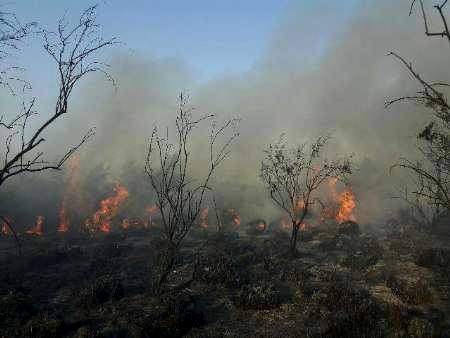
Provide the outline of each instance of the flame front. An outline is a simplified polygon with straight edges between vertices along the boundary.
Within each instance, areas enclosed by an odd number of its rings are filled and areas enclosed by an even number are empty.
[[[264,222],[259,222],[256,226],[257,230],[261,231],[265,231],[267,226]]]
[[[154,224],[153,219],[160,213],[159,209],[157,205],[151,205],[146,207],[145,212],[148,218],[148,221],[145,222],[144,225],[146,228],[151,225]]]
[[[68,215],[66,206],[63,200],[63,203],[60,209],[59,214],[59,222],[57,228],[57,232],[60,233],[65,233],[69,231],[70,227],[70,221]]]
[[[356,199],[354,194],[350,187],[346,189],[340,194],[338,194],[336,187],[339,178],[331,178],[328,185],[331,195],[332,201],[337,204],[337,208],[333,208],[324,212],[323,216],[327,218],[334,218],[338,223],[342,223],[349,220],[356,221],[356,218],[354,214],[354,211],[356,207]]]
[[[105,233],[109,233],[111,230],[111,221],[114,216],[118,213],[120,207],[125,201],[129,196],[129,192],[123,185],[117,184],[115,188],[115,195],[106,199],[102,200],[100,204],[100,208],[90,219],[86,220],[86,225],[90,231],[94,231],[97,229]]]
[[[351,220],[352,221],[356,221],[356,218],[353,213],[356,206],[355,197],[351,189],[349,189],[345,191],[339,196],[340,207],[338,212],[336,216],[336,221],[340,223]]]
[[[295,204],[294,210],[296,213],[300,213],[304,208],[305,210],[305,201],[301,198],[297,199],[297,200]]]
[[[37,216],[34,227],[26,231],[27,234],[38,236],[42,236],[44,233],[43,222],[44,224],[44,217],[42,216]]]
[[[231,208],[227,210],[228,211],[231,217],[233,224],[239,226],[241,223],[241,219],[239,215],[235,209]]]
[[[291,219],[287,217],[283,217],[280,221],[280,226],[281,230],[288,232],[292,230],[292,226],[293,226]],[[305,222],[302,222],[299,227],[299,230],[302,231],[306,231],[308,230],[312,227]]]
[[[4,221],[2,224],[0,231],[0,235],[7,236],[12,234],[11,230],[7,223]],[[10,218],[6,218],[6,219],[11,225],[12,221]]]
[[[200,224],[199,224],[201,228],[205,229],[208,228],[208,220],[209,208],[206,207],[201,209],[199,215]]]
[[[290,220],[288,217],[283,217],[280,221],[280,228],[284,231],[289,231],[291,229],[292,225],[291,221]]]

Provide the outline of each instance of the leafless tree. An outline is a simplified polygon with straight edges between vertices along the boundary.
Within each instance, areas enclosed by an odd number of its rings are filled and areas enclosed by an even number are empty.
[[[218,127],[214,121],[215,115],[207,115],[197,118],[193,118],[193,108],[188,106],[188,98],[182,94],[180,96],[179,111],[175,121],[176,131],[176,136],[172,144],[169,138],[169,131],[168,127],[162,134],[156,126],[152,133],[147,154],[145,168],[156,196],[156,203],[160,211],[163,229],[163,235],[166,246],[160,268],[160,272],[155,287],[155,292],[159,294],[163,291],[163,287],[175,263],[182,242],[198,219],[206,193],[211,190],[210,184],[213,174],[230,153],[231,147],[239,135],[236,130],[239,119],[231,119]],[[191,144],[194,130],[208,121],[212,121],[209,142],[209,163],[204,167],[208,169],[204,177],[195,181],[190,171],[192,159]]]
[[[447,97],[450,84],[442,82],[431,82],[424,79],[414,68],[412,64],[398,54],[391,51],[389,54],[398,60],[408,71],[421,88],[415,95],[404,96],[388,101],[385,106],[404,101],[411,101],[426,108],[431,111],[430,120],[418,133],[418,150],[421,155],[421,160],[416,161],[402,157],[399,162],[393,166],[408,169],[413,175],[415,188],[411,191],[404,189],[400,196],[412,207],[422,220],[431,225],[435,224],[443,214],[450,212],[450,108]],[[443,30],[438,32],[431,32],[423,0],[414,0],[411,4],[411,15],[415,6],[419,2],[426,36],[446,38],[450,43],[450,34],[445,13],[447,1],[434,6],[437,11],[442,22]]]
[[[22,24],[18,19],[14,13],[10,13],[0,9],[0,62],[1,66],[0,71],[0,85],[8,87],[12,93],[13,92],[13,88],[10,83],[11,81],[15,82],[18,81],[25,85],[25,83],[12,73],[19,69],[17,66],[9,64],[5,64],[5,59],[12,54],[19,50],[24,39],[31,34],[36,26],[36,23],[28,23]]]
[[[297,240],[299,231],[312,206],[319,201],[316,194],[321,185],[329,179],[334,177],[344,182],[352,170],[350,157],[331,161],[322,157],[322,151],[331,137],[327,135],[319,137],[309,145],[308,143],[303,143],[292,149],[288,149],[282,135],[278,142],[270,145],[265,151],[265,157],[261,165],[260,175],[274,203],[288,214],[292,222],[292,228],[289,249],[290,256],[295,257],[297,253]]]
[[[444,12],[448,2],[448,0],[443,1],[439,4],[434,5],[434,7],[437,11],[441,19],[443,27],[441,31],[435,32],[431,32],[429,26],[427,15],[424,4],[423,0],[413,0],[411,3],[409,15],[412,15],[415,6],[418,2],[420,6],[421,11],[425,29],[425,34],[428,36],[432,36],[446,38],[450,44],[450,33],[448,25],[446,16]]]
[[[102,63],[96,58],[97,52],[116,43],[115,38],[105,40],[99,34],[99,27],[96,21],[96,5],[84,11],[75,25],[71,25],[64,19],[59,20],[57,32],[43,31],[44,49],[55,63],[57,69],[59,84],[54,110],[41,122],[32,119],[39,114],[35,110],[37,97],[22,103],[20,112],[16,114],[7,114],[11,117],[0,116],[0,127],[6,136],[3,151],[3,158],[0,167],[0,186],[6,181],[17,175],[40,172],[48,170],[60,170],[68,159],[95,133],[91,128],[81,139],[78,143],[71,147],[55,161],[46,159],[42,146],[45,141],[45,133],[62,117],[69,113],[69,102],[74,89],[85,76],[91,73],[100,72],[106,75],[108,79],[113,80],[106,71],[106,65]],[[11,30],[9,34],[7,30],[3,31],[3,46],[14,48],[16,42],[25,36],[27,29],[14,26],[15,21],[0,21],[4,25]],[[0,58],[0,62],[4,59]]]

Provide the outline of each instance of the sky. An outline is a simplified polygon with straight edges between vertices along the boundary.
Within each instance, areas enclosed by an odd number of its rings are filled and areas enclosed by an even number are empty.
[[[296,13],[302,13],[306,16],[314,1],[310,0],[273,0],[269,1],[247,0],[197,0],[193,1],[165,0],[131,0],[126,2],[117,0],[100,1],[99,20],[105,37],[116,36],[123,44],[120,48],[129,52],[164,58],[176,58],[187,64],[194,75],[195,81],[202,83],[226,74],[246,72],[256,64],[269,47],[274,33],[282,22],[294,8]],[[42,26],[51,30],[56,24],[58,19],[64,15],[70,20],[75,20],[81,11],[95,3],[91,1],[49,0],[16,0],[6,6],[15,10],[22,21],[37,21]],[[31,78],[41,81],[50,72],[40,49],[36,45],[23,57]],[[357,0],[340,1],[339,11],[332,14],[343,19],[351,12]],[[33,63],[38,61],[41,67],[33,67]]]

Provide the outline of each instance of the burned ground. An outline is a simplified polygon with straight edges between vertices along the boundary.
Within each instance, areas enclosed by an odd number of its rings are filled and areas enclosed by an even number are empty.
[[[260,232],[246,231],[244,225],[239,232],[220,232],[198,228],[187,240],[168,282],[168,290],[157,298],[152,291],[159,236],[157,227],[137,231],[132,230],[91,237],[86,235],[22,236],[23,256],[9,250],[2,251],[0,269],[0,337],[11,337],[282,337],[447,337],[450,331],[450,249],[436,242],[431,235],[399,228],[388,230],[384,238],[376,238],[361,231],[356,223],[338,226],[330,222],[312,230],[308,236],[302,236],[298,258],[287,259],[283,230],[269,228]],[[2,237],[2,247],[11,245],[11,237]]]

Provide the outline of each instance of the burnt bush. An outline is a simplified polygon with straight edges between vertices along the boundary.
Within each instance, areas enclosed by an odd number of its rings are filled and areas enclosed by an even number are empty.
[[[302,292],[308,292],[310,285],[311,274],[304,265],[296,261],[292,261],[287,263],[284,265],[280,275],[280,280],[293,283],[300,288]]]
[[[234,302],[237,306],[242,308],[249,309],[261,310],[270,309],[278,306],[282,304],[287,297],[286,293],[282,292],[279,287],[271,283],[265,283],[267,284],[253,285],[245,285],[239,290],[238,294],[234,297]]]
[[[54,338],[61,337],[62,322],[59,320],[50,317],[46,314],[42,314],[32,318],[26,325],[26,330],[31,337],[38,338]]]
[[[416,264],[423,267],[432,268],[450,268],[450,250],[434,248],[430,248],[422,251],[417,257]]]
[[[146,324],[144,330],[146,337],[180,337],[184,335],[193,328],[202,326],[205,322],[204,317],[204,307],[203,303],[199,297],[187,291],[178,291],[165,294],[161,297],[159,306]]]
[[[409,323],[407,330],[410,337],[413,338],[431,338],[435,336],[435,331],[433,325],[428,321],[424,319],[418,318],[412,318]]]
[[[31,256],[30,257],[28,263],[30,267],[37,268],[46,268],[52,265],[56,265],[68,260],[68,255],[67,251],[56,248],[48,248],[44,250],[44,251]]]
[[[343,258],[339,263],[354,270],[362,271],[378,263],[383,256],[383,249],[375,238],[367,236],[360,236],[356,238],[352,238],[346,235],[338,235],[333,238],[329,238],[320,244],[320,248],[325,251],[336,251],[344,254]]]
[[[392,292],[400,298],[404,302],[408,304],[414,305],[418,305],[432,302],[433,296],[430,287],[426,281],[417,280],[411,277],[405,276],[402,278],[391,274],[387,276],[386,285],[391,288]]]
[[[22,293],[11,293],[4,296],[0,298],[0,321],[7,321],[17,319],[25,319],[31,317],[35,312],[32,299],[28,296]]]
[[[314,313],[329,324],[322,336],[329,337],[380,337],[384,336],[380,333],[383,315],[381,309],[367,290],[356,287],[347,282],[338,282],[329,284],[313,295],[310,300]]]
[[[121,282],[117,279],[111,276],[101,276],[90,282],[86,283],[84,287],[80,290],[78,294],[77,305],[78,305],[84,308],[89,308],[94,306],[99,305],[112,300],[118,300],[124,296],[124,289]]]
[[[254,241],[255,240],[250,241],[239,237],[239,233],[233,232],[220,231],[210,235],[206,243],[205,247],[207,251],[219,251],[224,253],[232,257],[236,257],[241,255],[245,255],[251,252],[254,252],[258,250],[258,247]]]
[[[231,256],[223,252],[209,250],[199,254],[196,259],[194,273],[194,280],[213,285],[221,284],[229,287],[238,286],[242,283],[241,278]]]
[[[338,234],[341,235],[345,235],[354,238],[358,237],[361,233],[358,223],[351,221],[347,221],[340,224],[339,223],[338,230]]]
[[[268,225],[266,221],[262,219],[258,219],[247,223],[246,232],[249,236],[257,236],[265,234],[268,230]]]
[[[142,335],[136,335],[132,333],[126,328],[122,327],[118,324],[114,323],[108,323],[105,327],[98,329],[87,327],[83,327],[79,328],[73,337],[76,338],[124,338],[139,337]],[[146,337],[143,334],[142,337]]]
[[[130,251],[131,247],[130,245],[125,245],[119,241],[115,241],[111,238],[107,236],[102,243],[95,247],[92,253],[92,257],[95,259],[102,258],[110,259],[115,258],[119,258],[124,256]]]
[[[287,264],[286,260],[279,259],[278,257],[268,254],[264,257],[263,264],[264,268],[269,274],[274,275],[279,275],[281,274],[283,270],[283,266]]]
[[[12,293],[2,296],[0,299],[0,337],[23,337],[24,333],[24,329],[28,320],[36,313],[36,309],[34,308],[32,299],[28,296],[22,293]]]
[[[364,270],[371,266],[375,265],[380,260],[380,256],[376,253],[372,253],[365,251],[358,251],[351,253],[347,256],[343,260],[342,264],[354,270]]]

